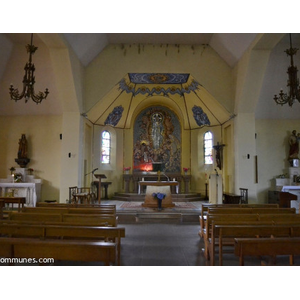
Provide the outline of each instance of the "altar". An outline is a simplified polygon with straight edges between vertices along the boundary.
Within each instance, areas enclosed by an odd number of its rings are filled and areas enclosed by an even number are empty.
[[[1,197],[5,197],[8,193],[12,193],[8,191],[10,190],[14,190],[14,193],[19,197],[25,197],[26,199],[26,206],[30,206],[35,207],[38,200],[39,202],[40,200],[41,183],[37,183],[33,182],[29,183],[14,183],[2,182],[0,183],[1,193]]]
[[[176,181],[139,181],[138,193],[140,194],[141,192],[141,186],[146,186],[146,190],[144,203],[141,205],[144,207],[154,207],[154,208],[158,207],[158,203],[157,199],[152,194],[161,193],[166,195],[164,199],[162,201],[162,207],[173,207],[176,205],[172,202],[172,198],[171,187],[174,186],[176,187],[176,192],[178,195],[179,189],[179,183]]]
[[[35,179],[33,175],[27,175],[27,168],[15,168],[16,174],[20,174],[20,181],[18,182],[14,181],[15,177],[11,175],[4,179],[0,179],[0,190],[1,188],[0,197],[25,197],[26,201],[25,205],[28,206],[35,207],[37,202],[40,201],[41,196],[41,192],[42,180],[40,179]]]

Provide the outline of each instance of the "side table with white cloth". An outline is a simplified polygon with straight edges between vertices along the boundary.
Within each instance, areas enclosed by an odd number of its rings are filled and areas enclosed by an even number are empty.
[[[26,199],[26,206],[30,206],[35,207],[38,200],[39,202],[40,200],[41,188],[41,180],[37,179],[35,180],[38,182],[26,182],[18,183],[0,182],[1,194],[2,197],[5,197],[8,193],[9,190],[14,190],[13,194],[16,196],[21,197],[25,197]]]

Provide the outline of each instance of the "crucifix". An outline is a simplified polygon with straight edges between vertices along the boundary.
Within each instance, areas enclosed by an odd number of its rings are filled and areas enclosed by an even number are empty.
[[[225,144],[220,145],[218,141],[216,146],[215,144],[213,147],[216,151],[216,160],[217,166],[221,171],[222,167],[223,153],[223,146],[224,148]]]

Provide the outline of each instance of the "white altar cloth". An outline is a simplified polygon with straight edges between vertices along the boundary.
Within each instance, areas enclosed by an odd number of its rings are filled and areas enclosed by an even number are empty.
[[[282,188],[282,192],[288,192],[292,194],[297,195],[297,200],[291,200],[290,202],[291,208],[295,208],[297,213],[299,213],[300,197],[300,186],[296,186],[296,185],[294,186],[283,186]]]
[[[26,197],[26,205],[35,207],[36,206],[36,202],[40,200],[41,184],[41,182],[18,183],[0,182],[1,194],[2,197],[5,197],[5,193],[6,194],[8,189],[16,189],[17,191],[16,195],[19,197]]]

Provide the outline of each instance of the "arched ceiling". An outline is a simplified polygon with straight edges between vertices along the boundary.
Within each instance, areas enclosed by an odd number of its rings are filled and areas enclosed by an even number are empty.
[[[12,81],[8,75],[14,74],[13,85],[20,88],[22,83],[23,71],[19,66],[25,64],[27,57],[25,46],[30,40],[30,33],[0,33],[0,91],[1,115],[24,114],[30,106],[30,114],[62,113],[65,107],[61,99],[66,98],[62,90],[62,86],[71,86],[73,90],[69,98],[74,98],[80,94],[82,89],[75,81],[82,78],[80,72],[74,73],[74,64],[67,65],[66,61],[62,60],[66,65],[53,67],[53,48],[57,52],[66,50],[76,57],[82,66],[83,70],[100,54],[107,45],[145,44],[191,45],[209,45],[226,63],[229,67],[234,68],[252,43],[256,40],[259,34],[251,33],[143,33],[62,33],[34,34],[34,44],[39,47],[34,59],[36,66],[37,90],[43,91],[47,87],[50,91],[52,103],[43,104],[37,110],[36,105],[19,104],[18,108],[11,103],[7,104],[9,100],[7,96],[9,86]],[[273,47],[264,76],[263,83],[260,89],[258,102],[256,108],[256,117],[261,118],[298,118],[300,105],[296,103],[292,109],[288,107],[273,107],[273,100],[274,94],[279,92],[280,88],[286,89],[287,76],[286,71],[289,64],[289,60],[283,51],[289,47],[288,36],[283,34],[284,38]],[[61,78],[59,72],[64,66],[69,68],[69,79],[60,87],[59,83],[66,78]],[[293,46],[300,49],[300,34],[294,33],[293,38]],[[295,57],[295,65],[300,66],[300,52]],[[116,78],[116,84],[121,78]],[[72,108],[72,103],[67,105]],[[269,109],[272,103],[272,110]]]

